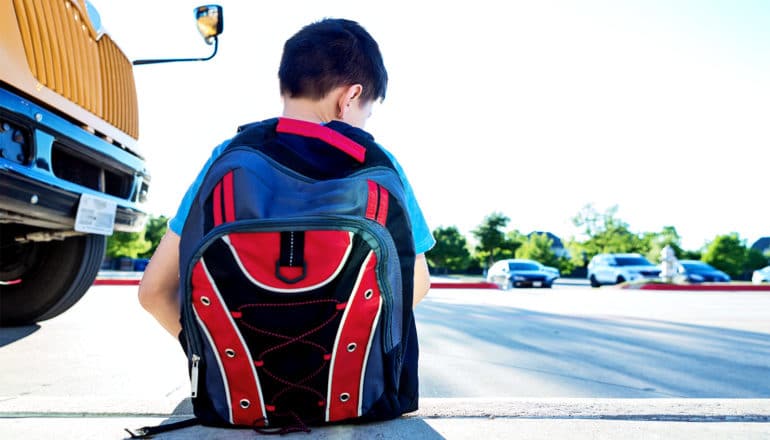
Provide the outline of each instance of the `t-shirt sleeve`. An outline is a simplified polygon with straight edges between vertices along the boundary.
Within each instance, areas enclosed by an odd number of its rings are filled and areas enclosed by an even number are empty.
[[[180,204],[174,217],[169,220],[168,224],[168,228],[172,230],[176,234],[181,236],[183,227],[190,210],[194,198],[207,172],[215,159],[220,156],[225,147],[230,143],[229,139],[213,149],[211,157],[206,162],[199,173],[196,178],[187,190]]]
[[[403,169],[393,155],[384,148],[382,148],[391,160],[398,173],[404,187],[406,200],[406,208],[410,219],[415,246],[415,253],[418,255],[426,252],[432,248],[436,242],[431,232],[417,201],[416,197]]]

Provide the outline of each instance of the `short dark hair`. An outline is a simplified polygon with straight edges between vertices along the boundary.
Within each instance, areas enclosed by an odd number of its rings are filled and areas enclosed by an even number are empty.
[[[279,70],[280,94],[295,98],[321,99],[336,87],[357,84],[363,85],[362,100],[370,100],[385,99],[388,78],[378,44],[368,32],[356,22],[352,20],[327,18],[304,27],[285,43]]]

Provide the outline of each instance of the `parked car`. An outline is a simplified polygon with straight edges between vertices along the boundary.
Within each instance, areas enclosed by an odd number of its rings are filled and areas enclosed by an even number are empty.
[[[558,268],[544,265],[538,262],[534,261],[534,262],[540,266],[542,270],[550,272],[556,275],[557,278],[560,277],[560,271]]]
[[[679,260],[679,266],[677,270],[678,278],[690,283],[711,282],[730,282],[731,280],[730,276],[723,272],[704,262],[696,260]]]
[[[659,277],[661,270],[641,255],[634,253],[605,253],[603,254],[598,254],[592,258],[588,266],[587,276],[592,287],[598,287],[605,284],[615,284],[642,279],[651,279]]]
[[[770,265],[765,267],[754,271],[752,277],[752,282],[755,284],[770,283]]]
[[[504,289],[508,289],[516,287],[536,287],[551,288],[553,283],[560,275],[558,269],[543,265],[537,261],[526,259],[507,259],[496,262],[489,270],[487,274],[487,281],[496,284]]]

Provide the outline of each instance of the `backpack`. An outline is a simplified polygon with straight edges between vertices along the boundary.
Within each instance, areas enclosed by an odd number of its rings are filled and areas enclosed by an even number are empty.
[[[186,220],[180,240],[180,296],[182,307],[183,345],[189,361],[193,407],[196,417],[205,425],[288,430],[344,421],[369,421],[391,419],[417,409],[418,393],[417,371],[418,347],[412,307],[415,252],[402,182],[391,160],[368,133],[337,120],[325,125],[278,117],[242,127],[207,171]]]

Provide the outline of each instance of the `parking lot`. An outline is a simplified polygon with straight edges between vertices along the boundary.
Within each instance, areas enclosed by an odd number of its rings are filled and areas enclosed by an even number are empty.
[[[644,408],[645,402],[683,402],[694,405],[690,412],[708,417],[731,417],[738,432],[770,434],[770,322],[765,311],[770,310],[770,292],[667,292],[631,291],[608,287],[593,289],[579,285],[558,285],[551,289],[517,289],[509,291],[474,289],[435,289],[416,310],[421,347],[421,395],[424,399],[423,409],[439,419],[430,431],[442,438],[463,430],[445,419],[463,402],[509,402],[482,408],[467,405],[453,416],[494,413],[520,423],[511,408],[533,399],[553,405],[534,416],[550,419],[560,411],[553,402],[581,402],[570,413],[584,411],[587,419],[601,419],[618,413],[611,402],[626,402],[617,408]],[[96,419],[94,435],[70,438],[123,438],[122,427],[136,427],[190,414],[186,361],[175,340],[163,332],[137,304],[133,286],[95,286],[72,310],[55,319],[31,326],[0,330],[0,363],[3,367],[0,390],[0,439],[19,432],[39,433],[39,439],[82,416]],[[455,426],[444,432],[439,426]]]

